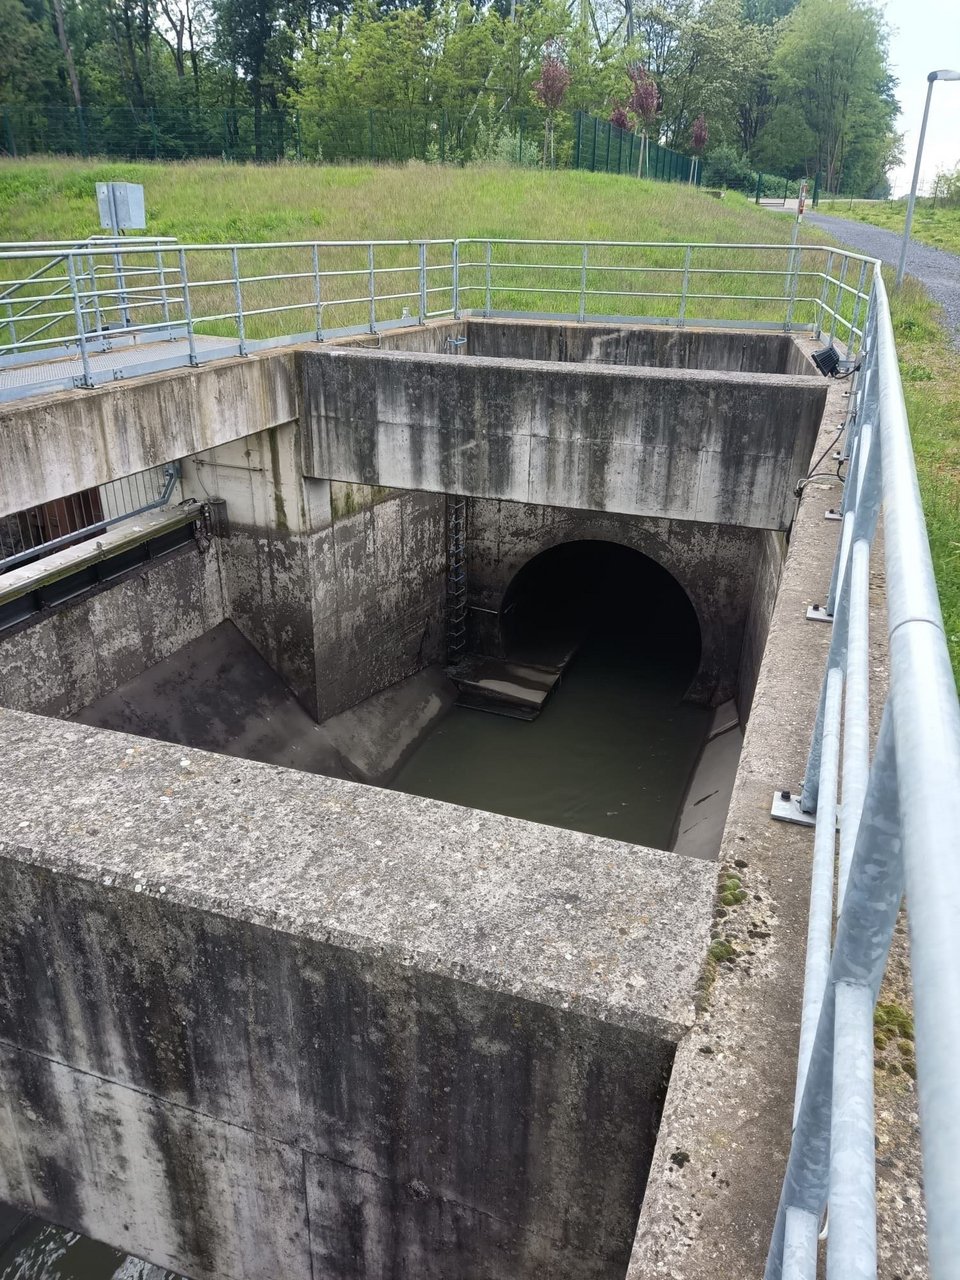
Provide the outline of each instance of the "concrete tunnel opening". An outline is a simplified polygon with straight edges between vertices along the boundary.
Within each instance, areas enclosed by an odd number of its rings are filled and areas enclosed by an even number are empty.
[[[398,789],[558,826],[670,850],[675,843],[681,810],[713,717],[712,710],[686,697],[700,665],[701,639],[698,618],[683,588],[664,567],[634,548],[602,539],[564,541],[535,555],[514,575],[504,594],[498,623],[504,664],[483,667],[498,692],[503,679],[543,672],[551,682],[535,716],[515,715],[514,707],[476,696],[476,686],[452,672],[461,685],[461,700],[405,763],[393,783]]]

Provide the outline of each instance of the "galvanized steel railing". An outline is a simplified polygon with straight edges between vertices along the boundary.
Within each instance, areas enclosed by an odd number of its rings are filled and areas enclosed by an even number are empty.
[[[960,714],[926,534],[885,286],[876,264],[851,421],[840,541],[827,610],[834,627],[799,812],[816,814],[806,968],[792,1147],[766,1270],[767,1280],[815,1280],[820,1233],[826,1234],[826,1267],[829,1280],[873,1280],[877,1274],[874,1120],[874,1009],[902,896],[906,888],[913,982],[916,1056],[930,1267],[935,1280],[960,1274]],[[869,636],[871,548],[882,509],[890,686],[872,757]]]
[[[0,247],[0,399],[70,386],[90,387],[118,377],[249,353],[264,347],[313,341],[464,314],[552,316],[575,320],[628,319],[638,323],[824,331],[854,346],[861,338],[870,260],[843,251],[803,245],[470,240],[319,242],[182,246],[163,240]]]

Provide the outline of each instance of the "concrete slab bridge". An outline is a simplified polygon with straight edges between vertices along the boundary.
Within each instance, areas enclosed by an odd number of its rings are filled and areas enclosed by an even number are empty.
[[[924,1213],[931,1276],[954,1277],[960,1253],[960,934],[960,717],[921,508],[887,298],[878,262],[825,246],[465,240],[211,245],[143,239],[0,247],[0,750],[0,1203],[28,1215],[195,1279],[646,1280],[863,1278],[918,1266]],[[672,797],[655,838],[603,811],[599,826],[549,810],[447,802],[404,782],[416,750],[470,707],[549,724],[572,690],[599,611],[652,669],[659,719],[694,724],[694,741],[657,774],[658,742],[633,761],[620,807],[658,787]],[[897,1024],[905,1064],[875,1082],[875,1011],[889,952],[892,973],[912,971],[913,1007]],[[588,751],[569,784],[583,797],[608,785]],[[877,1181],[877,1147],[923,1153],[923,1188],[908,1155]],[[517,791],[536,763],[525,736]]]

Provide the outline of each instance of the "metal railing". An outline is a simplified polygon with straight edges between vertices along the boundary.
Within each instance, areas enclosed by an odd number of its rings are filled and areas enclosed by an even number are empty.
[[[106,483],[100,486],[55,499],[0,518],[0,575],[69,546],[82,542],[127,519],[166,507],[176,500],[180,471],[178,463],[173,462]]]
[[[829,1280],[866,1280],[877,1276],[874,1116],[874,1010],[901,901],[906,888],[913,983],[917,1074],[931,1275],[937,1280],[960,1275],[960,870],[960,714],[927,540],[885,286],[876,265],[851,419],[839,546],[827,610],[833,630],[805,781],[797,815],[816,813],[806,966],[792,1146],[766,1271],[767,1280],[816,1280],[818,1243],[826,1219],[826,1267]],[[870,555],[882,509],[890,684],[871,758]]]
[[[805,245],[656,243],[486,239],[185,245],[161,241],[124,241],[78,246],[0,246],[0,399],[71,386],[89,387],[123,376],[252,352],[265,347],[306,342],[460,315],[546,315],[573,320],[608,319],[641,323],[825,331],[855,347],[861,339],[870,260],[841,250]]]

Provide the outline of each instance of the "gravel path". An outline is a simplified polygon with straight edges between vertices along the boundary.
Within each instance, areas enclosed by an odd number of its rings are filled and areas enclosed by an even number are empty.
[[[944,310],[945,325],[955,346],[960,348],[960,256],[911,241],[907,253],[906,270],[921,283]],[[898,261],[902,236],[897,233],[852,220],[810,211],[803,216],[805,224],[822,228],[838,241],[858,252],[879,258],[895,267]]]

